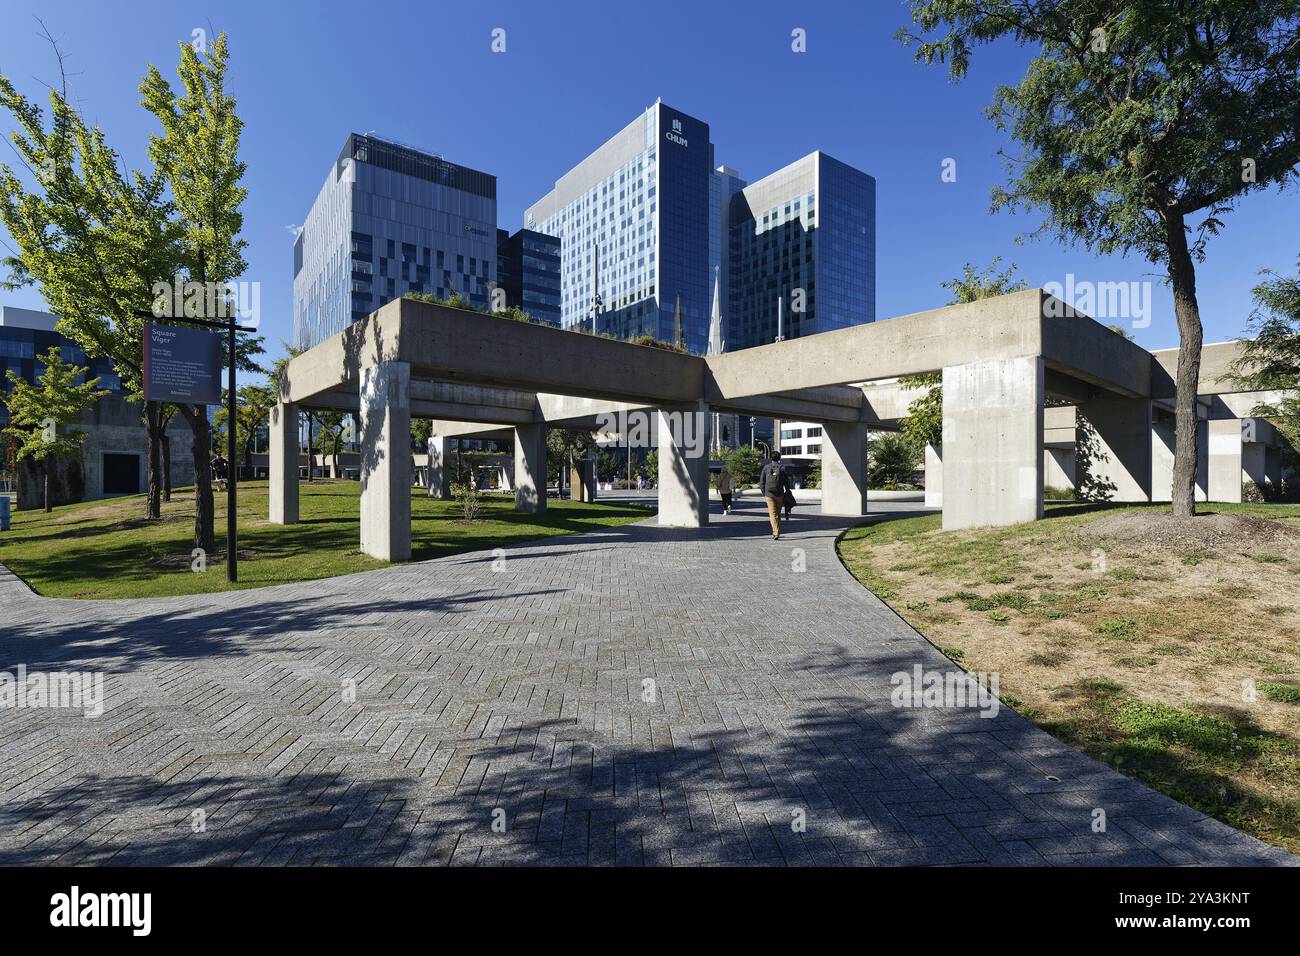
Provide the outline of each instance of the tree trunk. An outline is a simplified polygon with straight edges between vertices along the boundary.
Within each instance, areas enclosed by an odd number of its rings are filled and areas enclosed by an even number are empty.
[[[193,455],[195,478],[195,521],[194,546],[210,553],[214,550],[214,511],[211,474],[211,434],[205,406],[191,406],[182,404],[177,406],[189,425],[193,436]]]
[[[165,431],[161,434],[162,457],[162,475],[163,479],[162,498],[164,502],[170,502],[172,497],[171,470],[171,447],[170,438]]]
[[[314,416],[312,412],[307,413],[308,432],[307,455],[308,460],[307,471],[307,479],[309,482],[313,480],[314,462]]]
[[[161,407],[158,401],[145,402],[145,419],[148,448],[147,475],[147,519],[159,519],[161,496],[159,484],[160,467],[159,462],[159,448],[161,437]]]
[[[47,456],[43,462],[43,474],[44,512],[49,514],[52,510],[50,491],[51,487],[51,456]]]
[[[1195,497],[1198,445],[1197,393],[1199,382],[1203,333],[1196,295],[1194,262],[1190,253],[1182,215],[1170,214],[1165,217],[1166,240],[1169,256],[1168,266],[1180,339],[1177,368],[1175,408],[1175,447],[1172,488],[1172,514],[1179,516],[1195,515]]]

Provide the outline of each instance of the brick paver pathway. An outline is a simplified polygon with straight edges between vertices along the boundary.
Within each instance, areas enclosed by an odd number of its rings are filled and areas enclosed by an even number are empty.
[[[1297,860],[1112,772],[1042,733],[1005,707],[991,720],[970,709],[898,709],[890,704],[890,675],[914,667],[949,669],[950,663],[843,570],[832,545],[844,522],[804,514],[780,543],[771,542],[756,504],[745,501],[738,514],[698,532],[658,529],[653,522],[510,548],[504,555],[476,553],[312,583],[202,597],[99,603],[45,600],[0,571],[0,669],[105,671],[108,710],[98,719],[53,709],[0,710],[0,864],[790,864],[1030,864],[1293,863]],[[1093,832],[1095,808],[1106,811],[1106,832]]]

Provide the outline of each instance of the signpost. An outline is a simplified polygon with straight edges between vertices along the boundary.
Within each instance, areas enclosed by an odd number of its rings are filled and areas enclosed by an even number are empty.
[[[233,314],[228,322],[168,316],[167,324],[151,322],[145,324],[143,348],[143,371],[145,399],[197,405],[219,404],[221,394],[221,341],[219,336],[196,329],[179,328],[172,323],[224,331],[227,335],[229,369],[227,392],[227,580],[233,583],[238,580],[237,552],[236,425],[236,332],[252,332],[256,329],[237,325]],[[136,312],[142,318],[156,318],[152,312]]]

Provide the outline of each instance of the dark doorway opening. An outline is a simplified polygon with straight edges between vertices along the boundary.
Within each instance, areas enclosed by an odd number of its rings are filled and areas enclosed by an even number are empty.
[[[103,485],[102,490],[104,494],[139,494],[139,478],[140,456],[135,454],[105,453],[103,457]]]

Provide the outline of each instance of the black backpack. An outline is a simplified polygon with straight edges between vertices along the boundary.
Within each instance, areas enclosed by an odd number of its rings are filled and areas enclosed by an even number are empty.
[[[783,496],[787,486],[784,470],[780,464],[773,462],[766,465],[762,474],[761,486],[764,496],[773,497]]]

